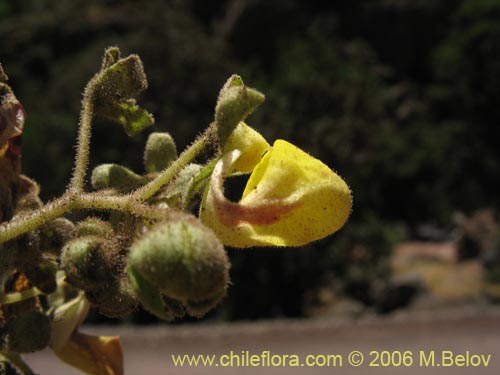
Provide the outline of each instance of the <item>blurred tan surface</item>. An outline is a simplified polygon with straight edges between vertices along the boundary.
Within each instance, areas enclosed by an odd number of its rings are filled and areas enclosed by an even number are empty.
[[[84,327],[82,331],[106,335],[117,334],[121,336],[125,354],[125,373],[129,375],[201,374],[402,374],[409,375],[414,374],[438,375],[451,374],[499,374],[500,364],[500,310],[489,309],[457,307],[456,309],[441,311],[425,311],[393,314],[387,317],[364,318],[360,320],[319,319],[313,320],[284,320],[228,324],[167,325],[139,327]],[[211,367],[175,367],[171,358],[171,354],[228,354],[231,350],[237,353],[247,350],[252,354],[259,354],[267,349],[273,354],[298,354],[303,361],[307,354],[340,354],[343,358],[342,367]],[[432,350],[436,351],[436,357],[443,350],[451,351],[455,354],[465,354],[468,350],[471,354],[492,355],[488,367],[422,367],[417,364],[420,351],[427,353]],[[38,374],[45,375],[76,375],[80,373],[61,363],[48,350],[25,357]],[[373,358],[369,351],[412,351],[415,364],[409,367],[369,367],[368,362]],[[359,367],[352,367],[347,363],[348,354],[356,349],[364,354],[365,362]]]

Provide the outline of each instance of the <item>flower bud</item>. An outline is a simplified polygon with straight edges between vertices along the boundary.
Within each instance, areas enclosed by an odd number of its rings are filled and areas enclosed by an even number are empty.
[[[25,270],[26,275],[32,284],[42,291],[44,294],[49,294],[55,291],[57,287],[56,276],[57,269],[57,265],[55,262],[48,260],[43,260],[34,267],[31,267]]]
[[[108,189],[114,189],[122,193],[127,193],[137,188],[147,182],[146,178],[135,173],[126,167],[116,164],[102,164],[95,168],[92,173],[91,181],[93,188],[97,190]]]
[[[32,310],[24,312],[11,320],[7,324],[9,348],[14,352],[25,353],[35,352],[44,349],[49,343],[51,332],[50,322],[48,317],[44,313]]]
[[[88,236],[75,239],[67,243],[63,249],[61,258],[62,264],[62,268],[66,273],[67,279],[69,283],[84,290],[99,289],[113,281],[112,267],[108,264],[107,260],[113,251],[113,242],[104,238],[93,236]]]
[[[11,264],[18,268],[25,269],[34,266],[39,260],[41,256],[40,247],[40,240],[39,231],[33,230],[22,235],[17,238],[6,243],[9,249],[6,260],[11,257]]]
[[[123,280],[117,279],[112,283],[103,288],[91,291],[87,291],[85,294],[86,298],[95,306],[98,308],[100,313],[109,317],[122,317],[133,312],[136,307],[138,302],[132,287],[126,278],[121,279]]]
[[[132,245],[128,261],[128,266],[168,297],[182,301],[202,301],[210,299],[226,290],[229,279],[229,261],[222,245],[218,238],[212,232],[192,216],[158,224]]]
[[[212,298],[200,301],[192,301],[188,300],[186,304],[186,310],[189,315],[193,317],[200,318],[204,316],[208,312],[214,308],[226,295],[226,290],[222,290],[220,294],[216,295]]]
[[[171,164],[177,157],[177,151],[175,143],[170,134],[165,132],[154,132],[149,135],[145,148],[144,159],[145,167],[147,172],[150,173],[160,172]]]
[[[91,236],[108,237],[113,234],[113,230],[111,224],[96,217],[89,217],[82,221],[77,223],[76,228],[76,237]]]
[[[138,272],[135,271],[133,267],[129,265],[127,268],[128,277],[133,288],[144,309],[159,318],[168,321],[184,316],[184,309],[182,305],[179,301],[163,296],[158,288],[153,285]]]
[[[59,254],[61,247],[75,236],[75,225],[69,220],[65,218],[57,218],[47,223],[41,227],[40,234],[41,241],[40,248],[43,252],[49,250],[54,253]]]
[[[264,101],[265,96],[257,90],[245,86],[241,78],[236,75],[232,75],[228,80],[220,91],[215,111],[215,120],[217,125],[217,129],[220,142],[224,145],[227,139],[237,125],[241,122],[257,108]]]
[[[40,189],[39,185],[35,181],[24,175],[20,175],[19,184],[19,197],[16,209],[16,213],[26,212],[30,212],[40,208],[43,206],[43,203],[39,197]]]

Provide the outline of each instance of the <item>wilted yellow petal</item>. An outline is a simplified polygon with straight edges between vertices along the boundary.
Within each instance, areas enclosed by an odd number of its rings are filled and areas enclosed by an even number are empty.
[[[234,150],[238,150],[242,153],[237,160],[233,163],[233,168],[239,172],[244,173],[248,173],[252,171],[254,167],[258,164],[264,154],[270,147],[270,146],[262,135],[241,121],[228,138],[224,148],[224,154]]]
[[[89,302],[86,299],[83,292],[79,292],[78,296],[67,302],[56,307],[53,313],[52,319],[51,336],[49,346],[56,352],[64,347],[70,338],[87,316],[90,306]]]
[[[78,332],[78,328],[87,315],[90,306],[82,291],[78,296],[71,300],[56,307],[53,313],[53,319],[51,335],[51,340],[49,345],[56,355],[63,361],[89,374],[98,375],[119,375],[123,374],[123,358],[121,346],[118,337],[104,336],[92,336],[83,334]]]
[[[119,337],[111,336],[94,336],[83,334],[75,331],[67,343],[61,350],[54,352],[60,359],[70,365],[79,369],[88,374],[99,375],[123,375],[123,355]]]
[[[224,197],[222,186],[225,175],[239,155],[233,153],[223,157],[214,171],[210,185],[204,197],[200,217],[207,226],[211,227],[224,244],[235,247],[268,246],[300,246],[328,236],[342,227],[350,214],[352,201],[350,189],[342,179],[326,165],[286,141],[278,140],[254,169],[239,203],[230,202]]]

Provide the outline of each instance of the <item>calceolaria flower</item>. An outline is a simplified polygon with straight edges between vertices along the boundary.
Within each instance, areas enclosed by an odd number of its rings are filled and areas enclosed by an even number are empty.
[[[242,248],[256,246],[300,246],[325,237],[340,229],[346,221],[351,211],[352,199],[350,190],[343,179],[322,162],[284,140],[277,140],[271,148],[260,134],[241,122],[226,143],[222,157],[217,163],[203,198],[200,215],[203,222],[213,230],[225,245]],[[252,171],[239,203],[229,201],[224,195],[223,185],[226,178],[235,173],[247,173]]]

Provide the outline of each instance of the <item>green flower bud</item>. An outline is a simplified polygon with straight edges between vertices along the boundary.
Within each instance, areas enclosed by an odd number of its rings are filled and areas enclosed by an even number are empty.
[[[170,134],[165,132],[154,132],[149,135],[145,149],[144,158],[145,168],[148,173],[152,173],[159,172],[168,167],[173,161],[177,159],[177,151],[175,143]]]
[[[204,316],[208,312],[214,308],[226,295],[226,290],[222,290],[219,294],[209,299],[204,300],[200,301],[192,301],[188,300],[186,304],[186,310],[189,315],[193,317],[200,318]]]
[[[114,189],[122,193],[127,193],[148,182],[146,178],[135,173],[126,167],[116,164],[102,164],[94,169],[92,173],[91,181],[93,188],[97,190],[108,189]]]
[[[128,277],[133,288],[144,309],[159,318],[168,321],[184,316],[184,309],[182,305],[179,301],[163,296],[158,288],[153,285],[138,272],[135,271],[131,265],[127,266]]]
[[[229,136],[238,124],[246,119],[264,100],[265,96],[257,90],[245,86],[241,78],[236,75],[232,75],[228,80],[220,91],[215,110],[215,119],[217,126],[219,140],[223,146]]]
[[[42,291],[44,294],[49,294],[55,291],[57,287],[56,276],[57,269],[57,265],[55,262],[48,260],[42,260],[39,264],[34,267],[29,268],[25,270],[26,275],[32,284]]]
[[[39,197],[40,189],[39,185],[35,181],[24,175],[21,175],[19,181],[19,198],[17,203],[16,212],[17,213],[33,211],[42,207],[43,203]]]
[[[62,269],[66,272],[67,280],[69,283],[83,290],[92,290],[101,288],[109,283],[113,282],[114,277],[112,268],[108,263],[108,259],[115,253],[113,241],[101,237],[93,236],[88,236],[75,239],[69,242],[64,246],[61,259],[62,263]]]
[[[65,218],[57,218],[47,223],[41,227],[40,234],[41,241],[40,246],[41,250],[45,251],[49,250],[54,253],[59,254],[61,247],[75,236],[75,225],[69,220]]]
[[[43,203],[41,199],[37,196],[28,195],[21,198],[18,202],[16,209],[16,214],[25,213],[34,211],[43,207]]]
[[[39,351],[45,348],[49,343],[51,332],[50,320],[46,315],[40,312],[31,310],[33,311],[27,311],[9,321],[7,325],[9,346],[10,350],[20,353],[27,353]]]
[[[5,260],[7,264],[9,259],[11,256],[10,264],[17,268],[26,269],[36,265],[41,258],[40,245],[40,240],[39,231],[34,230],[24,234],[13,240],[6,243],[8,251],[4,252],[7,256]]]
[[[85,296],[92,304],[98,308],[100,313],[106,316],[114,318],[115,317],[122,317],[133,312],[136,308],[138,303],[135,293],[127,278],[117,279],[112,283],[103,288],[86,292]]]
[[[108,237],[113,235],[113,229],[110,223],[99,218],[95,217],[89,217],[84,220],[77,223],[76,228],[76,237],[91,236]]]
[[[135,241],[131,248],[128,261],[129,266],[168,297],[182,301],[204,301],[218,295],[227,288],[229,277],[229,261],[221,243],[211,230],[206,227],[193,217],[184,217],[174,221],[164,222],[155,226],[141,238]]]

